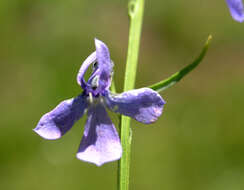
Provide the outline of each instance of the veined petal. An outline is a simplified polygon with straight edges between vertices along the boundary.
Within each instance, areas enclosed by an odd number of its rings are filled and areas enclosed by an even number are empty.
[[[75,122],[81,118],[87,106],[87,102],[84,96],[80,95],[78,97],[66,100],[61,102],[58,106],[48,113],[42,116],[42,117],[38,123],[36,128],[33,130],[42,137],[46,139],[52,140],[57,139],[64,135],[71,128]]]
[[[113,65],[110,58],[110,55],[108,47],[101,41],[97,39],[95,39],[96,53],[98,65],[99,72],[99,88],[101,91],[109,88],[111,84],[111,77],[113,69]]]
[[[82,63],[82,66],[81,66],[77,76],[77,83],[84,89],[86,85],[86,83],[84,79],[84,76],[86,71],[90,65],[91,64],[95,62],[96,60],[96,52],[94,52],[88,56],[86,60]]]
[[[244,9],[243,5],[242,0],[226,0],[227,3],[230,10],[230,12],[234,20],[235,19],[236,21],[243,22],[244,20]]]
[[[122,149],[119,137],[117,133],[116,129],[108,116],[105,109],[102,104],[98,104],[88,109],[88,118],[86,123],[83,137],[77,154],[77,158],[84,161],[96,164],[98,167],[105,163],[120,159],[122,154]]]
[[[156,121],[158,117],[162,114],[163,107],[165,103],[165,102],[157,92],[152,90],[153,89],[145,88],[140,88],[142,89],[138,89],[125,92],[121,94],[115,94],[109,93],[105,96],[105,100],[107,107],[113,111],[133,118],[140,122],[147,124],[151,123]]]

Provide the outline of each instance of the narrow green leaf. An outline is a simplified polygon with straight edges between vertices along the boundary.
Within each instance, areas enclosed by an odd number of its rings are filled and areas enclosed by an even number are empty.
[[[175,73],[168,78],[152,85],[148,87],[158,92],[160,92],[172,86],[178,82],[190,72],[198,66],[201,61],[202,61],[205,56],[208,49],[210,43],[212,39],[212,37],[213,36],[209,35],[207,40],[199,56],[190,64],[185,67],[181,70]]]

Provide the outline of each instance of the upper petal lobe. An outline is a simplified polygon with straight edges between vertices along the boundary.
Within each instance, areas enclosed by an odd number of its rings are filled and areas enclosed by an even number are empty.
[[[117,112],[124,115],[129,116],[135,119],[140,122],[148,124],[153,122],[157,120],[157,119],[161,114],[163,109],[164,101],[159,94],[151,89],[147,88],[140,88],[142,89],[138,89],[125,92],[121,94],[114,94],[108,93],[105,97],[105,101],[108,108],[115,112]]]
[[[96,51],[91,54],[83,63],[78,73],[77,77],[77,81],[80,86],[85,90],[88,95],[91,91],[91,93],[96,96],[98,94],[103,92],[109,88],[111,84],[111,80],[113,69],[113,64],[110,58],[110,55],[109,50],[105,43],[97,39],[95,39],[95,43]],[[87,83],[84,79],[85,72],[86,72],[88,68],[92,63],[96,63],[97,67],[93,67],[93,72]]]
[[[111,161],[118,160],[121,156],[122,152],[122,148],[121,146],[119,137],[115,128],[107,114],[105,108],[99,104],[92,107],[88,109],[88,118],[86,123],[83,137],[77,154],[77,158],[81,160],[96,164],[98,167],[105,163]]]
[[[111,84],[111,77],[113,69],[113,65],[111,61],[110,56],[109,50],[105,43],[97,39],[95,39],[96,52],[98,64],[99,72],[100,70],[99,77],[99,87],[101,90],[101,91],[109,88]]]
[[[42,137],[46,139],[52,140],[57,139],[64,135],[73,125],[83,114],[87,106],[86,98],[82,95],[78,96],[78,97],[66,100],[62,102],[55,108],[51,111],[42,116],[42,117],[38,123],[36,128],[33,130]]]
[[[84,77],[85,73],[90,65],[96,61],[96,52],[94,52],[88,56],[86,60],[82,63],[82,66],[81,66],[77,76],[77,83],[84,89],[86,87],[86,83],[84,79]]]

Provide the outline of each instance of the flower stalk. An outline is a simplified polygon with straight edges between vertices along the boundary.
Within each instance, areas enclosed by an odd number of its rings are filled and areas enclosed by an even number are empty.
[[[144,5],[144,0],[129,0],[128,7],[128,11],[130,22],[129,33],[129,37],[127,57],[124,85],[124,91],[127,91],[133,89],[135,84],[137,64],[138,60],[139,48],[141,33],[142,23],[143,19]],[[118,169],[118,190],[128,190],[129,188],[130,161],[131,153],[131,148],[132,132],[130,126],[130,118],[126,116],[121,116],[120,129],[121,145],[122,143],[123,152],[122,156],[119,162]]]

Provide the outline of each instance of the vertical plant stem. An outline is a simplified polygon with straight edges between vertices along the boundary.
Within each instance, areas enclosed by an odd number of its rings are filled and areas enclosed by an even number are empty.
[[[129,37],[127,57],[125,76],[124,85],[124,91],[127,91],[133,89],[135,84],[137,64],[138,60],[139,48],[141,32],[143,18],[144,4],[144,0],[129,0],[128,8],[128,12],[130,20]],[[132,134],[130,126],[130,118],[125,116],[121,116],[120,131],[121,140],[123,151],[122,157],[119,162],[118,172],[119,177],[118,188],[120,190],[129,190],[129,178],[130,168],[131,146]]]

